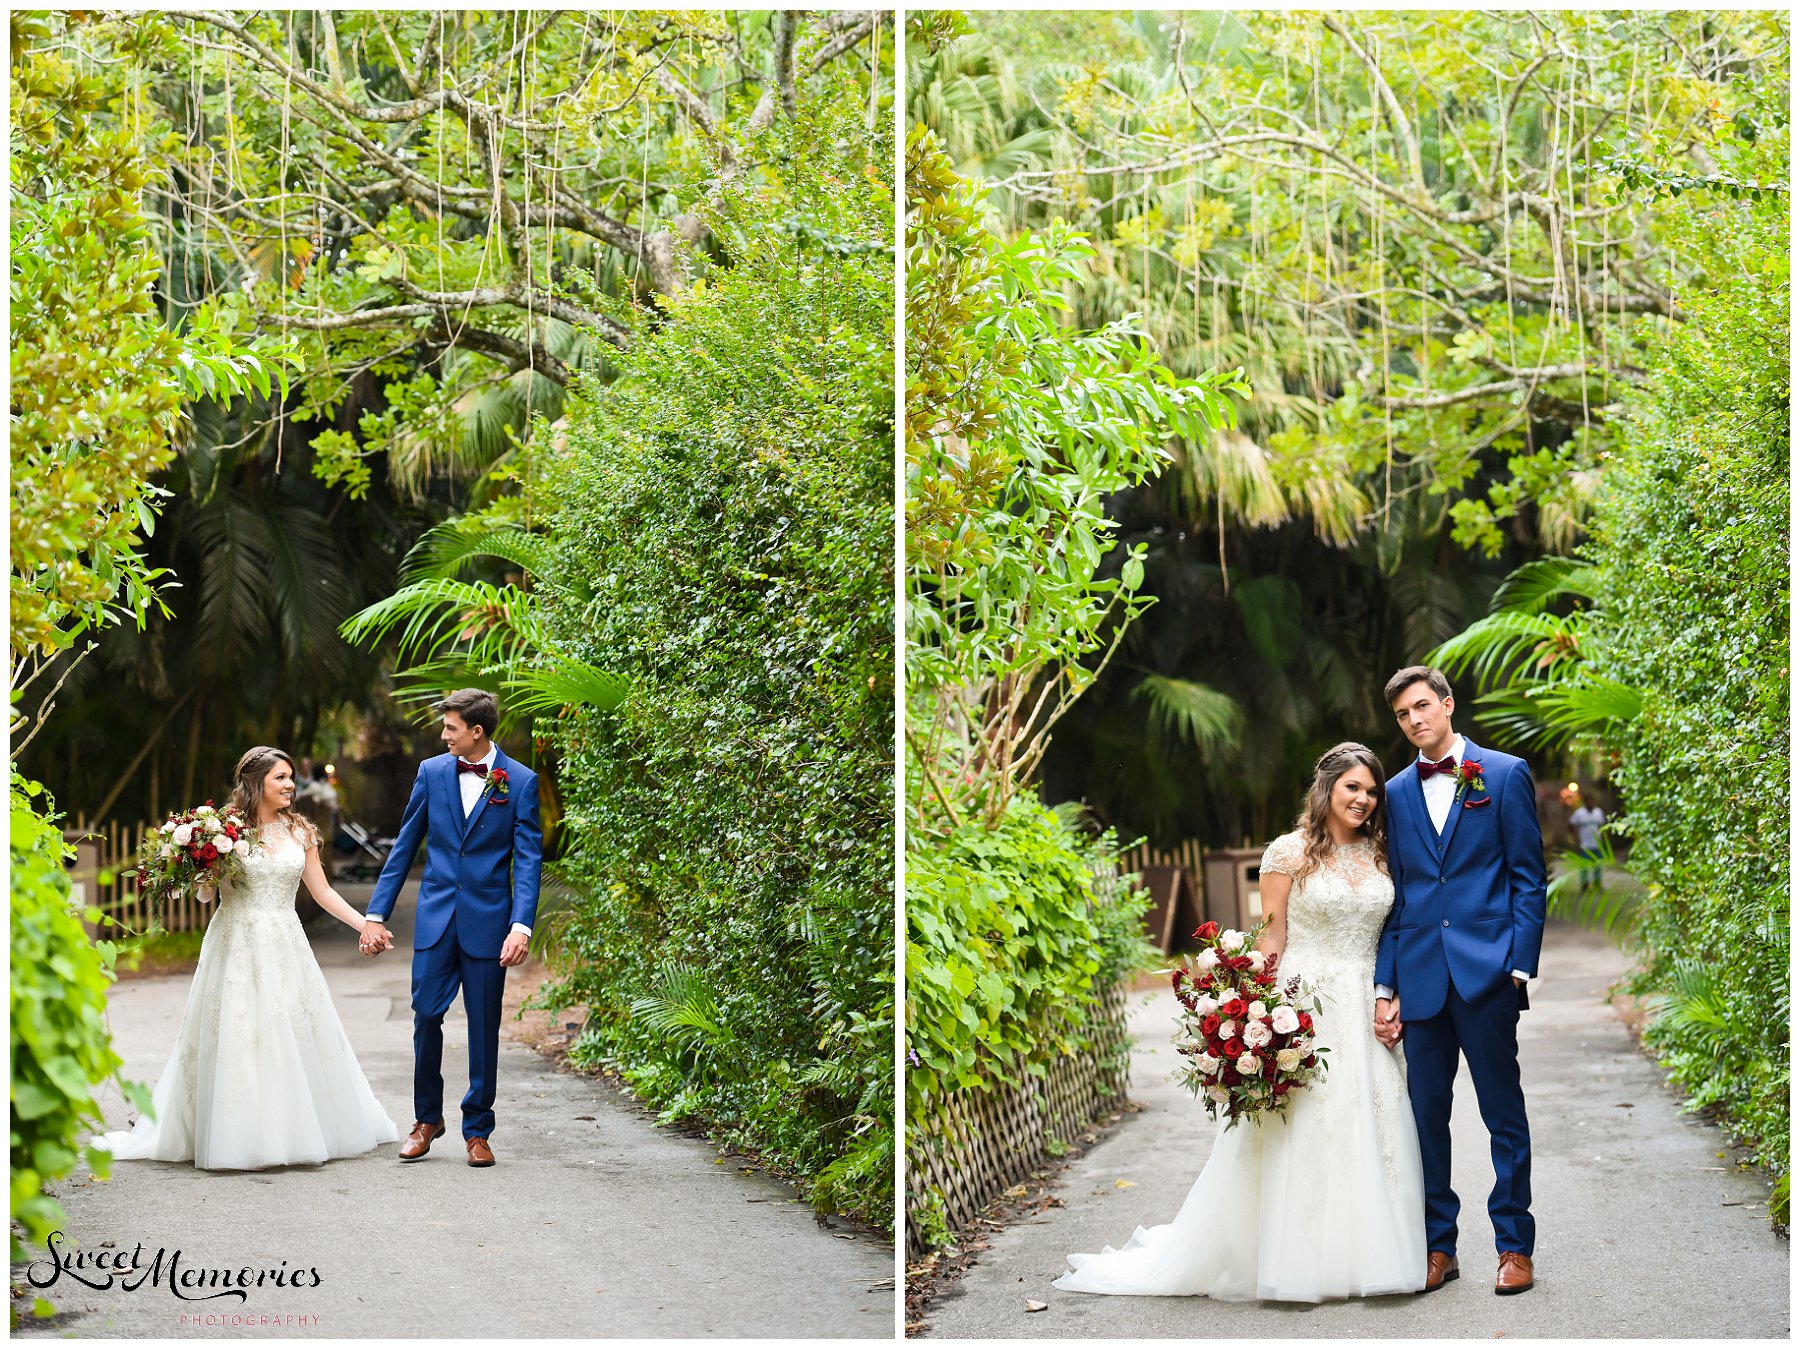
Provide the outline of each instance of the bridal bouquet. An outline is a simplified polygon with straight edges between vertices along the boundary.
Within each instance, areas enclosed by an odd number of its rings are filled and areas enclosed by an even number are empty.
[[[253,833],[237,807],[216,808],[210,800],[199,808],[171,815],[158,831],[146,838],[134,870],[138,886],[154,901],[162,900],[179,891],[191,887],[207,887],[215,899],[226,881],[241,881],[244,873],[243,860],[253,851]]]
[[[1192,963],[1171,971],[1174,991],[1183,1008],[1176,1044],[1185,1061],[1176,1075],[1202,1099],[1211,1118],[1226,1117],[1229,1128],[1243,1118],[1283,1113],[1293,1092],[1314,1083],[1325,1071],[1325,1049],[1316,1043],[1312,1026],[1320,1004],[1314,991],[1298,975],[1280,983],[1264,953],[1252,949],[1265,924],[1247,933],[1221,929],[1209,920],[1194,932],[1203,947]]]

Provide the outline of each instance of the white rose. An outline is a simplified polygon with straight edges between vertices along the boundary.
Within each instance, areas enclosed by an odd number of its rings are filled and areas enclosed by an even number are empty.
[[[1268,1010],[1266,1006],[1262,1001],[1258,1000],[1251,1003],[1249,1010],[1249,1016],[1253,1019],[1260,1019],[1268,1015]]]
[[[232,841],[226,834],[220,833],[213,836],[211,840],[212,845],[222,853],[230,851],[232,847]]]
[[[1230,1020],[1224,1020],[1219,1027],[1219,1035],[1221,1039],[1228,1040],[1238,1033],[1237,1023]]]
[[[1297,1013],[1291,1006],[1281,1005],[1276,1008],[1272,1017],[1272,1025],[1275,1032],[1283,1034],[1290,1034],[1299,1029],[1299,1022]]]
[[[166,859],[173,858],[176,854],[176,849],[172,844],[166,843],[160,848],[161,856]]]
[[[1247,1077],[1255,1077],[1261,1074],[1261,1064],[1257,1056],[1252,1053],[1246,1052],[1238,1058],[1235,1065],[1239,1073]]]
[[[1207,1089],[1207,1096],[1217,1104],[1226,1105],[1231,1101],[1230,1092],[1222,1086],[1212,1086]]]
[[[1226,930],[1221,935],[1219,939],[1220,948],[1230,953],[1235,953],[1243,946],[1245,939],[1244,933],[1234,930]]]
[[[1201,952],[1197,960],[1198,967],[1203,970],[1210,970],[1218,967],[1219,959],[1217,954],[1213,949],[1209,948]]]
[[[1220,1004],[1217,999],[1208,994],[1202,994],[1197,996],[1195,1003],[1195,1010],[1198,1015],[1203,1016],[1210,1015],[1218,1010]]]
[[[1276,1056],[1278,1069],[1284,1072],[1291,1072],[1297,1069],[1303,1056],[1300,1050],[1292,1046],[1278,1051]]]
[[[181,824],[173,833],[172,840],[177,847],[184,848],[191,843],[194,831],[192,824]]]
[[[161,832],[167,834],[173,833],[177,826],[173,820],[168,820],[161,828]]]
[[[250,853],[250,844],[248,838],[239,838],[235,844],[233,850],[238,856],[247,858]]]
[[[1261,973],[1265,968],[1267,963],[1267,955],[1260,951],[1252,951],[1249,956],[1250,967],[1253,971]]]
[[[1208,1051],[1195,1058],[1195,1066],[1202,1075],[1210,1076],[1216,1073],[1220,1066],[1221,1061]]]
[[[1273,1033],[1268,1026],[1259,1021],[1254,1021],[1247,1024],[1244,1031],[1244,1042],[1252,1048],[1259,1048],[1269,1043],[1273,1037]]]

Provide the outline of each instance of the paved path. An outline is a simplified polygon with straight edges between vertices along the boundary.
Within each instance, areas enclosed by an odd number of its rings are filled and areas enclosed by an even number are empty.
[[[1132,1011],[1138,1042],[1130,1095],[1146,1108],[1072,1164],[1056,1188],[1065,1204],[1000,1232],[951,1294],[926,1311],[927,1335],[944,1338],[1187,1337],[1245,1342],[1263,1338],[1783,1337],[1789,1334],[1789,1246],[1770,1231],[1762,1205],[1767,1186],[1733,1167],[1719,1130],[1682,1113],[1655,1065],[1636,1048],[1603,995],[1623,968],[1618,951],[1593,933],[1557,925],[1548,933],[1541,978],[1521,1024],[1521,1055],[1533,1132],[1537,1288],[1503,1299],[1492,1294],[1493,1242],[1484,1202],[1494,1174],[1466,1069],[1457,1083],[1453,1122],[1455,1187],[1462,1199],[1463,1278],[1437,1294],[1320,1304],[1220,1303],[1194,1298],[1100,1297],[1051,1289],[1069,1251],[1095,1251],[1172,1217],[1212,1147],[1213,1129],[1184,1089],[1168,1081],[1174,999],[1163,990]],[[1049,1303],[1044,1311],[1027,1313],[1027,1299]]]
[[[164,1247],[186,1267],[317,1268],[319,1288],[251,1289],[246,1301],[182,1302],[164,1287],[89,1291],[64,1276],[50,1295],[63,1311],[49,1327],[25,1319],[18,1333],[106,1337],[252,1336],[526,1338],[743,1336],[892,1338],[895,1322],[894,1251],[885,1241],[840,1221],[823,1228],[787,1186],[654,1121],[613,1088],[563,1069],[502,1035],[494,1168],[469,1169],[454,1135],[419,1164],[399,1165],[394,1143],[360,1157],[261,1173],[209,1173],[173,1163],[119,1162],[109,1182],[73,1178],[59,1185],[71,1240],[87,1251],[142,1245],[142,1268]],[[373,961],[358,955],[353,931],[330,919],[312,934],[340,1016],[375,1092],[402,1131],[411,1124],[410,893],[398,906],[395,950]],[[113,991],[111,1020],[127,1076],[151,1084],[160,1072],[185,1003],[188,975],[121,983]],[[452,1113],[466,1083],[466,1028],[459,1002],[445,1023],[446,1099]],[[132,1116],[114,1087],[105,1102],[108,1127],[122,1127]],[[369,887],[342,886],[352,904],[363,907]]]

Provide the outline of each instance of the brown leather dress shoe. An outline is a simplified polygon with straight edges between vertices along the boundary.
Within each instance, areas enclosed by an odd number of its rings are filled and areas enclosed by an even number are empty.
[[[466,1140],[468,1155],[468,1165],[474,1167],[487,1167],[495,1164],[495,1158],[487,1139],[483,1137],[471,1137]]]
[[[410,1162],[422,1159],[429,1151],[432,1141],[446,1131],[442,1123],[434,1124],[420,1121],[414,1124],[411,1131],[401,1145],[399,1151],[399,1159],[404,1162]]]
[[[1504,1251],[1499,1253],[1499,1263],[1495,1287],[1496,1295],[1509,1295],[1521,1293],[1535,1286],[1531,1258],[1518,1252]]]
[[[1419,1293],[1429,1293],[1460,1277],[1456,1256],[1436,1250],[1428,1252],[1426,1284]]]

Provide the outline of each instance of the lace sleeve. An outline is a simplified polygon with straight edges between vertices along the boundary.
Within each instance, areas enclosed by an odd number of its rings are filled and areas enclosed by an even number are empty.
[[[1288,833],[1279,837],[1267,846],[1261,862],[1261,871],[1265,873],[1277,873],[1295,876],[1303,859],[1303,843],[1298,833]]]

